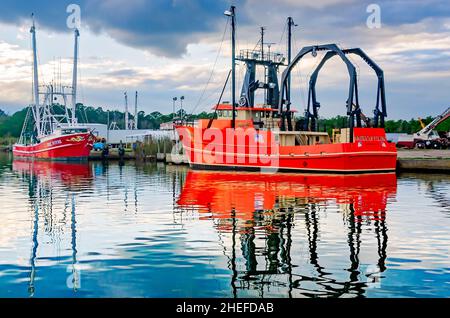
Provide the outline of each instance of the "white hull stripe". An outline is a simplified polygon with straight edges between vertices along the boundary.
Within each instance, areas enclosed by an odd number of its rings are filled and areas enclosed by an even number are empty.
[[[298,168],[290,167],[268,166],[258,166],[250,165],[228,164],[230,165],[224,164],[202,163],[198,163],[194,162],[191,164],[196,165],[212,166],[225,167],[245,167],[249,168],[272,169],[294,170],[298,170],[307,171],[305,170],[314,171],[319,171],[340,172],[344,171],[353,172],[361,172],[382,171],[395,171],[395,168],[385,168],[375,169],[377,168],[369,169],[330,169],[308,168]]]

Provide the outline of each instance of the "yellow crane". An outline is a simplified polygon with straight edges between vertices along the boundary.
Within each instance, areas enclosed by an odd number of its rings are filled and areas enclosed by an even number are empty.
[[[418,117],[418,120],[420,124],[422,129],[424,129],[426,126],[422,119],[423,118]]]

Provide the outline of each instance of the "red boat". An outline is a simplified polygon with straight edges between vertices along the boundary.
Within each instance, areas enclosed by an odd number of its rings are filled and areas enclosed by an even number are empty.
[[[87,159],[92,149],[95,138],[89,129],[78,124],[76,116],[76,98],[77,76],[78,42],[79,32],[75,28],[74,63],[72,85],[70,93],[66,92],[64,86],[59,83],[53,83],[46,86],[45,92],[40,91],[38,73],[36,41],[36,31],[34,24],[31,29],[33,52],[33,94],[34,104],[30,105],[23,127],[19,142],[13,146],[13,153],[15,157],[22,158],[44,159],[57,160],[83,160]],[[63,112],[55,113],[54,111],[55,105],[63,105]],[[66,100],[71,97],[72,104],[70,110],[66,105]],[[43,101],[39,96],[44,95]]]
[[[38,143],[27,145],[14,144],[13,149],[13,155],[17,158],[32,158],[41,159],[64,160],[83,160],[87,159],[92,149],[95,138],[87,128],[67,128],[65,129],[58,129],[51,135],[45,137]]]
[[[262,168],[281,171],[291,171],[344,172],[350,173],[395,171],[396,165],[396,149],[395,144],[387,142],[384,129],[380,128],[353,128],[354,142],[337,142],[333,143],[327,133],[305,131],[291,132],[276,130],[261,130],[255,128],[252,120],[236,120],[237,128],[231,128],[231,120],[218,118],[208,129],[208,120],[200,120],[196,126],[178,126],[177,130],[184,147],[185,154],[192,168],[207,168],[258,170]],[[238,108],[237,112],[246,112],[251,113],[260,112],[259,108],[246,109]],[[304,141],[304,145],[298,145],[297,140]]]
[[[384,172],[396,170],[396,145],[387,141],[384,126],[386,111],[383,71],[359,48],[341,49],[335,44],[318,45],[305,47],[285,66],[281,53],[264,53],[263,37],[259,40],[261,51],[242,51],[236,58],[234,50],[234,33],[235,15],[233,6],[227,13],[232,18],[232,71],[232,100],[231,104],[219,102],[214,109],[214,117],[208,120],[204,119],[192,124],[180,124],[176,126],[187,159],[193,168],[206,169],[240,169],[253,170],[268,169],[278,171],[294,171],[348,173]],[[346,103],[348,119],[345,128],[333,129],[331,138],[327,132],[318,130],[318,113],[320,105],[316,99],[315,86],[318,74],[326,61],[337,55],[346,65],[350,80],[349,93]],[[310,77],[308,104],[303,118],[295,119],[290,100],[290,74],[294,68],[306,54],[311,53],[314,58],[320,50],[326,54]],[[364,115],[359,105],[356,68],[347,57],[348,54],[359,55],[375,72],[378,79],[378,92],[373,121]],[[238,105],[235,101],[235,59],[244,62],[247,68]],[[263,83],[255,80],[256,66],[264,67],[267,81]],[[255,91],[260,88],[265,90],[265,99],[262,105],[255,105]],[[282,65],[285,69],[279,86],[277,76],[278,70]],[[220,101],[228,81],[228,77],[221,94]]]

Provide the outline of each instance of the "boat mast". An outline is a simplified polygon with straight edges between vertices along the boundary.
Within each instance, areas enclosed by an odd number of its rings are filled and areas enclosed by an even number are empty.
[[[138,108],[137,103],[138,97],[138,93],[136,90],[135,95],[135,104],[134,121],[134,127],[136,131],[138,128]]]
[[[288,28],[288,64],[292,63],[291,62],[292,54],[291,50],[292,48],[292,26],[295,26],[295,24],[292,17],[288,17],[288,22],[287,20]],[[291,81],[291,75],[289,74],[287,81],[287,91],[286,98],[289,102],[290,101]]]
[[[41,123],[40,116],[39,93],[39,87],[38,72],[36,38],[36,32],[34,18],[34,14],[31,15],[33,20],[32,25],[30,32],[32,35],[33,62],[33,84],[34,102],[33,113],[35,120],[38,138],[41,134]]]
[[[78,53],[78,44],[79,30],[75,27],[74,34],[74,53],[73,70],[72,91],[72,112],[71,121],[72,125],[76,125],[76,110],[77,88],[77,75]]]
[[[235,69],[235,6],[231,6],[230,11],[228,15],[231,16],[232,38],[232,91],[232,128],[235,128],[236,114],[236,105],[235,98],[236,100],[235,91],[236,82]]]
[[[126,92],[124,93],[125,99],[125,130],[129,129],[129,118],[128,105],[128,101],[127,94]]]

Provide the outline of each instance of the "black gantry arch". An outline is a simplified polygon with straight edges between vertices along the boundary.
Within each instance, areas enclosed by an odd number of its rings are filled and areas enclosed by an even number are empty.
[[[373,121],[373,127],[384,127],[384,122],[387,115],[384,79],[384,72],[361,48],[342,49],[343,54],[354,54],[360,56],[362,60],[366,62],[374,71],[378,79],[376,104],[372,114],[374,114]],[[317,101],[316,90],[316,84],[319,72],[327,61],[336,55],[336,52],[329,51],[323,58],[322,60],[310,77],[310,83],[308,98],[308,104],[306,112],[311,120],[311,125],[313,128],[318,116],[318,109],[321,104]],[[358,94],[357,85],[356,88],[355,104],[353,110],[355,113],[358,127],[361,125],[361,111],[358,99]],[[311,111],[311,106],[312,108],[312,114]]]
[[[286,100],[284,96],[288,96],[288,78],[293,69],[300,60],[307,54],[311,52],[314,53],[318,51],[323,51],[334,52],[334,55],[338,55],[343,61],[346,64],[350,79],[347,103],[347,114],[349,117],[349,128],[353,129],[354,118],[355,112],[353,111],[354,97],[357,93],[355,95],[355,90],[357,91],[356,71],[354,66],[348,59],[343,51],[335,44],[326,44],[324,45],[308,46],[301,49],[292,61],[283,72],[281,82],[281,88],[279,102],[279,110],[281,117],[281,130],[286,130],[286,120],[287,122],[287,130],[291,131],[293,130],[291,118],[290,104],[290,100]],[[286,110],[284,110],[284,106],[286,106]]]

